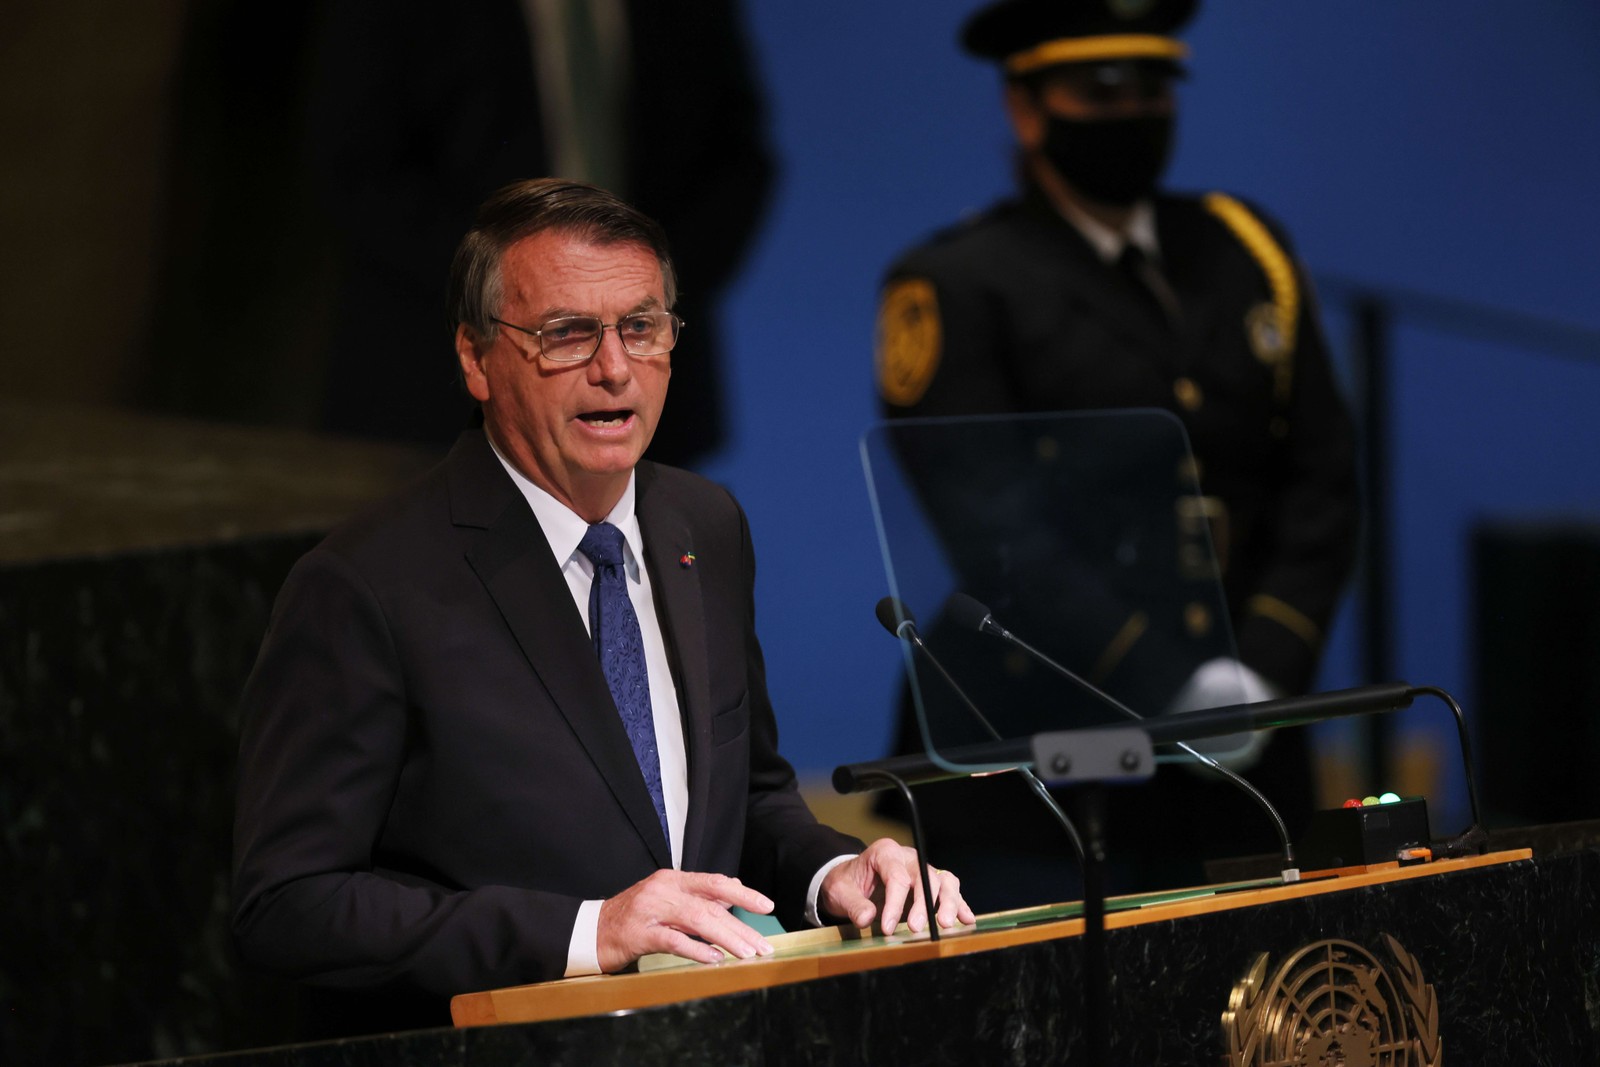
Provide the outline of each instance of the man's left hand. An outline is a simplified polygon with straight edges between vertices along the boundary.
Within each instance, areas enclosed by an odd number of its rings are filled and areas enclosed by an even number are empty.
[[[859,929],[870,929],[876,917],[884,935],[892,934],[903,918],[912,931],[921,933],[926,927],[928,911],[916,865],[916,851],[887,838],[878,839],[859,855],[833,868],[825,877],[819,892],[818,911],[847,920]],[[942,929],[975,922],[975,914],[960,895],[960,881],[952,872],[929,867],[929,880],[936,904],[935,919]]]

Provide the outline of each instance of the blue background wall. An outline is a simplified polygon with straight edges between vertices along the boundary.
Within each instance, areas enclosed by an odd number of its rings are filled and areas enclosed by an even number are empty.
[[[900,659],[870,613],[885,586],[855,444],[874,417],[870,337],[879,275],[898,251],[1009,189],[1009,144],[995,71],[960,54],[954,40],[970,5],[949,0],[862,4],[823,0],[808,4],[752,3],[748,14],[767,85],[783,178],[766,230],[727,308],[735,443],[709,469],[743,498],[762,556],[758,611],[787,750],[800,767],[818,771],[883,750]],[[1588,0],[1303,4],[1212,1],[1190,26],[1192,78],[1181,89],[1180,138],[1169,185],[1182,189],[1221,188],[1250,197],[1289,225],[1312,272],[1525,312],[1598,331],[1600,144],[1600,6]],[[1397,674],[1452,690],[1472,710],[1468,525],[1482,516],[1600,515],[1600,356],[1556,356],[1459,337],[1445,324],[1414,314],[1396,334],[1393,505],[1396,511]],[[1348,610],[1324,666],[1327,686],[1360,682]],[[1442,727],[1442,708],[1409,711],[1400,732],[1430,738]],[[1449,829],[1464,811],[1457,782],[1436,805],[1436,830]],[[1341,308],[1330,304],[1327,324],[1337,344],[1348,330]],[[1449,733],[1438,738],[1445,765],[1456,758]]]

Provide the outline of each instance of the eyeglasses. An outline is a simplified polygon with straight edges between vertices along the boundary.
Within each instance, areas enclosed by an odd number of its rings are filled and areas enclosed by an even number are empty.
[[[614,323],[605,323],[595,316],[568,316],[545,320],[536,330],[519,326],[494,317],[490,320],[500,325],[537,338],[541,355],[552,362],[575,363],[589,360],[598,351],[606,329],[614,329],[626,352],[635,357],[667,355],[674,347],[683,324],[676,314],[657,309],[627,314]]]

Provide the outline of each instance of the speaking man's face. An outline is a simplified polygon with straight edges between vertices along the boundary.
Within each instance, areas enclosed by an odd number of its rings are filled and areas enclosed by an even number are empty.
[[[601,520],[616,502],[655,431],[663,407],[671,371],[669,354],[641,357],[626,352],[616,330],[605,328],[595,355],[583,363],[555,363],[540,355],[540,339],[502,326],[487,346],[465,325],[458,330],[457,349],[469,393],[483,405],[486,426],[495,443],[528,478],[591,523]],[[567,232],[546,230],[520,240],[507,249],[501,261],[502,299],[497,318],[534,331],[550,320],[568,316],[595,316],[608,325],[640,311],[666,310],[661,265],[650,248],[635,244],[596,244]]]

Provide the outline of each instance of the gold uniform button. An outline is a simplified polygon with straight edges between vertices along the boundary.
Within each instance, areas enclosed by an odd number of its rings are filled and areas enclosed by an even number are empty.
[[[1191,378],[1181,377],[1174,382],[1173,389],[1175,397],[1180,405],[1186,410],[1192,412],[1198,411],[1203,403],[1203,396],[1200,388]]]
[[[1198,638],[1208,634],[1212,626],[1212,613],[1205,605],[1198,602],[1191,602],[1184,610],[1184,623],[1191,636]]]

